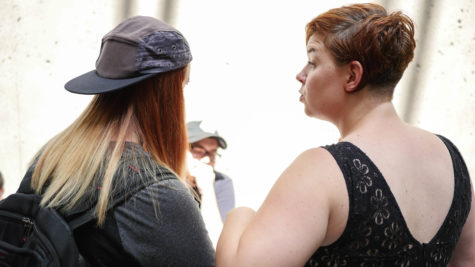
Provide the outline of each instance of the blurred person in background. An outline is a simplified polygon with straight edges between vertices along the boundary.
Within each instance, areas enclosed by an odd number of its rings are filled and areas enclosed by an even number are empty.
[[[412,58],[415,50],[414,25],[411,19],[400,12],[388,13],[382,6],[375,4],[356,4],[328,10],[306,25],[307,63],[296,79],[301,83],[300,99],[308,116],[326,120],[334,124],[342,136],[336,144],[307,150],[297,157],[279,178],[257,212],[245,207],[237,208],[229,212],[217,247],[216,266],[456,266],[475,266],[475,214],[471,181],[464,160],[454,144],[446,138],[407,124],[399,118],[391,101],[395,87]]]
[[[214,130],[205,129],[206,122],[198,121],[189,121],[187,125],[189,148],[189,167],[190,173],[188,176],[188,181],[195,191],[197,197],[202,204],[201,210],[211,238],[215,245],[222,229],[222,224],[225,220],[227,212],[235,207],[235,197],[233,183],[230,177],[223,173],[215,170],[216,158],[220,156],[218,149],[227,149],[227,141]]]
[[[188,80],[192,56],[187,41],[180,32],[169,25],[152,17],[136,16],[125,20],[103,37],[99,56],[96,62],[96,69],[66,82],[65,88],[72,93],[94,95],[88,107],[70,126],[50,140],[36,155],[18,191],[38,193],[42,196],[41,205],[59,210],[67,219],[83,206],[88,205],[95,207],[96,221],[81,227],[73,233],[80,252],[91,266],[214,266],[214,250],[202,219],[198,205],[185,182],[187,143],[183,89]],[[110,210],[109,206],[121,192],[131,192],[131,196]]]

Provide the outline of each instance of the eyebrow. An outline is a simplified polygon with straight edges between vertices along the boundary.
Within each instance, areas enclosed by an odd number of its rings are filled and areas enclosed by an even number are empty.
[[[307,49],[307,53],[309,54],[313,52],[316,52],[316,49],[312,47],[311,47]]]

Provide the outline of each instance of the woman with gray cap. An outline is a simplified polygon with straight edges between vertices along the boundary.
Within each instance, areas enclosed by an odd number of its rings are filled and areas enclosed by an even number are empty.
[[[22,183],[21,189],[26,187],[42,195],[42,205],[54,208],[62,212],[67,219],[85,207],[93,207],[96,220],[77,229],[74,233],[80,252],[88,263],[94,266],[214,266],[214,251],[199,211],[198,204],[183,181],[186,165],[187,138],[185,125],[183,88],[188,80],[191,55],[188,44],[180,32],[155,18],[138,16],[125,20],[103,37],[100,53],[96,63],[96,69],[69,81],[64,88],[73,93],[95,95],[87,108],[70,126],[53,138],[39,151]],[[131,196],[109,210],[110,206],[124,195]]]

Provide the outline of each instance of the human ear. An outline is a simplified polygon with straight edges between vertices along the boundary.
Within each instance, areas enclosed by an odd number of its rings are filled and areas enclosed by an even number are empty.
[[[361,88],[359,88],[359,86],[363,73],[363,68],[360,62],[358,61],[351,61],[347,66],[347,74],[348,74],[345,86],[345,91],[349,93],[354,92]]]

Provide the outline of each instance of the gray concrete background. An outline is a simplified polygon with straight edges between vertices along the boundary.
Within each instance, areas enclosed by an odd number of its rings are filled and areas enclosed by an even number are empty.
[[[102,36],[124,18],[133,15],[150,15],[167,21],[181,30],[189,41],[194,58],[192,64],[191,81],[186,89],[187,119],[207,119],[209,124],[218,126],[221,134],[226,137],[229,146],[218,163],[218,167],[234,179],[238,204],[257,208],[278,176],[299,153],[308,148],[336,142],[339,136],[336,128],[328,123],[305,117],[298,93],[299,85],[294,77],[306,61],[304,34],[304,26],[313,17],[330,8],[354,2],[350,1],[330,1],[296,0],[292,1],[250,0],[157,1],[107,0],[2,0],[0,12],[0,104],[2,108],[0,138],[0,170],[6,178],[6,194],[14,192],[32,156],[46,141],[63,129],[76,118],[88,102],[91,97],[69,94],[62,87],[71,78],[93,69],[98,53]],[[475,172],[475,144],[474,140],[475,118],[475,50],[475,7],[472,0],[394,1],[372,1],[385,5],[389,11],[401,10],[413,18],[416,24],[417,43],[416,56],[397,88],[394,101],[399,113],[410,123],[450,138],[460,149],[473,176]]]

